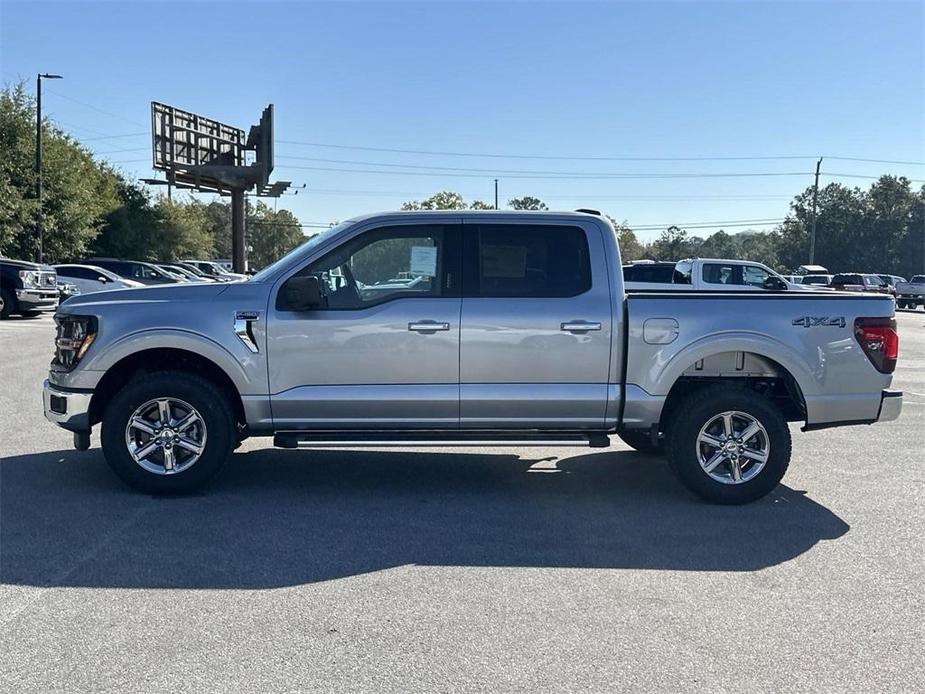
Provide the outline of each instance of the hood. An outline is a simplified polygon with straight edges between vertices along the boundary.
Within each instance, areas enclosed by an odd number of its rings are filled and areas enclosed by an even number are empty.
[[[5,258],[0,258],[0,262],[2,264],[27,270],[38,270],[48,272],[56,272],[54,268],[46,264],[40,264],[28,261],[16,260]]]
[[[140,305],[147,304],[198,302],[206,302],[215,298],[232,286],[212,283],[178,283],[165,285],[144,286],[135,288],[122,288],[90,293],[74,297],[59,308],[62,313],[78,313],[82,310],[99,311],[108,306],[132,304]]]

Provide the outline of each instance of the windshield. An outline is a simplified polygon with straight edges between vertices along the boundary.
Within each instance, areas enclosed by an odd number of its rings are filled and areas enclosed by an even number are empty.
[[[339,224],[311,237],[288,253],[264,268],[251,277],[250,281],[258,282],[262,281],[271,275],[280,267],[286,264],[289,258],[295,254],[300,254],[320,245],[336,234],[354,224],[354,222],[343,222]]]

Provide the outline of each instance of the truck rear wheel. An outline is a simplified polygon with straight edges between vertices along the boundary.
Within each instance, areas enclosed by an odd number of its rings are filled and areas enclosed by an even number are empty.
[[[786,472],[791,454],[791,439],[787,423],[779,409],[762,396],[743,387],[729,386],[712,386],[688,395],[686,402],[676,408],[668,440],[669,464],[685,486],[705,500],[721,504],[745,504],[763,497],[776,487]]]
[[[140,491],[153,494],[180,494],[190,492],[202,486],[217,473],[229,455],[235,442],[235,423],[227,397],[210,382],[194,374],[168,371],[149,374],[132,380],[118,392],[107,406],[102,421],[101,441],[104,455],[109,465],[123,481]]]

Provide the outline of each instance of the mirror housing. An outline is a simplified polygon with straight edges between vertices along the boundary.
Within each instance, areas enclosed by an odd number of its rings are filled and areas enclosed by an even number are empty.
[[[281,310],[296,311],[306,311],[324,307],[325,300],[318,277],[310,275],[290,277],[281,288],[277,302],[277,308]]]
[[[762,284],[763,288],[768,290],[783,291],[788,289],[788,286],[786,282],[779,278],[774,276],[769,276]]]
[[[104,276],[98,276],[97,281],[98,281],[105,284],[106,282],[107,284],[110,280]]]

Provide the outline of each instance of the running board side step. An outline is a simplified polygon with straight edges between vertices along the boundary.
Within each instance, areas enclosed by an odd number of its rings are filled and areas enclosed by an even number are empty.
[[[607,434],[595,432],[580,433],[576,432],[497,432],[452,430],[436,432],[406,431],[343,431],[281,432],[274,435],[274,446],[282,448],[324,448],[335,447],[348,448],[371,447],[412,447],[425,448],[430,447],[513,446],[519,447],[532,446],[554,447],[561,446],[603,448],[611,445]]]

